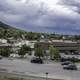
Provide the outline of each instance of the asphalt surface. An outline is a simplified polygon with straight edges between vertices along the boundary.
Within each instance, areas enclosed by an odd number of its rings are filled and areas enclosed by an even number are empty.
[[[46,74],[44,73],[48,72],[48,74],[49,72],[48,77],[57,78],[68,80],[80,80],[80,64],[77,64],[78,68],[78,70],[76,71],[72,70],[74,71],[68,70],[63,70],[63,68],[61,64],[59,63],[54,62],[52,63],[53,62],[48,62],[48,65],[47,63],[43,64],[34,64],[29,62],[31,61],[26,59],[24,60],[18,59],[10,60],[6,58],[5,58],[1,60],[0,61],[0,72],[9,72],[18,73],[22,74],[29,75],[29,74],[35,76],[35,75],[38,76],[46,76]]]

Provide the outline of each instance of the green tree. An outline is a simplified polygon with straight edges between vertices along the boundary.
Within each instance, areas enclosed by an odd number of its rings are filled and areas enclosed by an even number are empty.
[[[18,53],[21,57],[25,57],[23,56],[30,51],[31,51],[31,48],[25,44],[23,45],[22,46],[19,50]]]
[[[11,53],[11,49],[9,48],[1,48],[0,51],[0,55],[4,57],[9,57],[9,56]]]
[[[49,47],[50,58],[52,59],[56,59],[56,60],[60,58],[59,50],[56,48],[52,46]]]
[[[43,53],[43,49],[39,47],[35,49],[35,56],[40,58],[44,56]]]

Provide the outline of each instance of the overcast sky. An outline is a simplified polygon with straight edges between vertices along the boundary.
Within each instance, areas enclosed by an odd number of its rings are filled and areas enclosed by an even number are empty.
[[[16,27],[21,28],[25,30],[31,31],[44,32],[54,32],[64,34],[80,34],[80,0],[0,0],[0,21],[2,21]]]

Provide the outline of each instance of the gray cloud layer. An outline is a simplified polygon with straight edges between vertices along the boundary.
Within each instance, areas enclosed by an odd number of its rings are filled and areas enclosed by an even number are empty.
[[[0,20],[12,25],[17,26],[24,29],[32,31],[38,31],[51,32],[55,32],[69,34],[80,34],[80,26],[79,28],[80,24],[80,1],[76,0],[55,0],[57,1],[53,0],[36,0],[38,1],[34,0],[3,0],[5,1],[0,0]]]

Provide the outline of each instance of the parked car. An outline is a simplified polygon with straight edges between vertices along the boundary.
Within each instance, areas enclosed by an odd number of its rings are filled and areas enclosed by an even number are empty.
[[[80,59],[73,57],[71,58],[61,58],[61,62],[67,61],[76,62],[80,61]]]
[[[64,64],[63,69],[68,70],[77,70],[77,66],[74,64],[68,64],[70,65],[65,65]]]
[[[42,59],[38,58],[32,58],[31,61],[31,63],[35,63],[42,64],[43,63]]]
[[[70,61],[65,61],[61,63],[61,65],[65,65],[72,64],[72,62]]]

